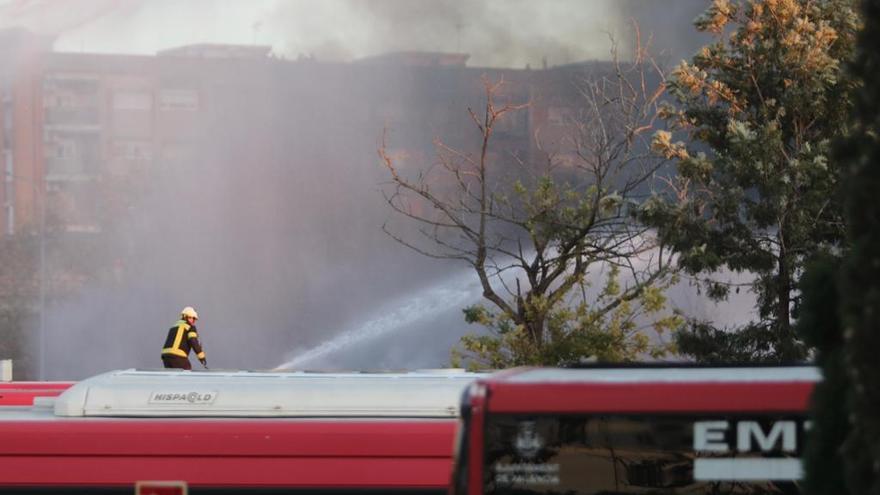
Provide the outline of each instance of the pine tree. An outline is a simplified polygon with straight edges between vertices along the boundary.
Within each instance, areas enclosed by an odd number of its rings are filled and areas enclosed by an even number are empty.
[[[665,109],[669,129],[656,132],[652,145],[659,154],[677,160],[678,175],[669,181],[672,194],[665,197],[659,193],[641,209],[644,217],[658,228],[661,237],[680,254],[679,264],[707,287],[710,297],[725,299],[731,286],[713,276],[726,269],[755,274],[750,289],[757,295],[758,319],[737,329],[719,329],[697,323],[679,337],[680,350],[704,360],[746,359],[751,360],[787,361],[805,358],[807,348],[797,337],[792,326],[801,300],[796,285],[807,261],[817,253],[838,251],[845,237],[839,201],[834,193],[838,185],[839,170],[830,158],[832,140],[845,132],[851,82],[842,68],[851,58],[858,19],[851,0],[714,0],[708,10],[694,22],[698,30],[715,34],[718,40],[700,50],[690,63],[684,62],[673,71],[669,86],[678,103]],[[677,135],[686,136],[686,142],[674,141]]]

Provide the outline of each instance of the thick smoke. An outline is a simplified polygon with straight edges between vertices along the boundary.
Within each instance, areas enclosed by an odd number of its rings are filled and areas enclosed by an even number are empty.
[[[526,0],[459,1],[455,0],[388,0],[380,2],[365,0],[345,0],[332,3],[335,22],[309,27],[309,16],[299,3],[281,3],[271,21],[272,27],[285,32],[282,53],[293,55],[300,53],[313,54],[320,59],[330,57],[356,58],[391,51],[408,51],[417,50],[469,53],[471,65],[493,67],[539,67],[545,62],[556,65],[591,59],[606,58],[608,54],[608,39],[606,33],[617,29],[620,24],[619,12],[612,0],[535,2]],[[312,45],[308,39],[315,37],[325,39],[329,44],[322,46]]]
[[[124,15],[130,15],[141,2],[137,1],[107,0],[71,0],[65,3],[66,8],[59,8],[58,3],[51,0],[6,0],[0,2],[0,30],[8,28],[23,27],[32,32],[42,35],[55,35],[75,30],[79,28],[94,29],[95,25],[106,17],[120,13]]]
[[[270,45],[276,57],[315,57],[319,63],[224,61],[237,67],[216,80],[187,68],[160,77],[176,83],[198,81],[205,110],[194,135],[175,136],[173,129],[154,129],[164,151],[130,196],[124,216],[104,236],[97,253],[113,273],[75,299],[51,304],[46,320],[49,378],[75,379],[117,367],[158,367],[160,344],[182,305],[193,305],[201,312],[200,329],[212,367],[260,369],[297,361],[297,356],[337,337],[339,343],[362,329],[376,333],[372,339],[349,338],[350,345],[311,361],[327,368],[382,368],[435,367],[447,362],[449,346],[464,332],[478,330],[465,324],[460,311],[479,291],[443,292],[467,267],[421,258],[380,232],[389,212],[377,189],[386,176],[375,155],[383,126],[394,120],[420,125],[391,128],[392,146],[425,149],[438,130],[469,126],[466,107],[479,101],[426,102],[434,93],[424,80],[415,88],[410,72],[386,68],[356,72],[320,62],[344,62],[394,51],[468,52],[470,66],[533,68],[608,57],[610,33],[622,40],[630,16],[654,36],[654,50],[666,51],[671,59],[686,57],[700,44],[689,25],[704,3],[696,0],[658,1],[399,0],[255,1],[168,0],[134,1],[68,0],[65,11],[86,13],[68,18],[42,17],[38,9],[52,9],[53,2],[30,2],[26,13],[0,3],[0,26],[22,25],[58,37],[55,48],[60,51],[146,54],[189,43],[226,43]],[[413,320],[390,306],[412,307],[430,314],[430,320]],[[435,302],[447,296],[452,303],[445,312]],[[400,324],[392,333],[375,326]]]
[[[556,0],[552,1],[506,0],[327,0],[319,2],[263,0],[240,2],[229,0],[149,0],[67,0],[72,4],[82,4],[84,14],[66,24],[57,20],[49,24],[37,20],[32,7],[26,21],[61,34],[56,46],[63,51],[146,54],[190,42],[234,43],[271,45],[277,55],[287,58],[312,57],[322,61],[347,61],[394,51],[432,51],[469,53],[471,66],[532,68],[609,58],[609,36],[624,42],[629,38],[632,19],[637,21],[645,34],[654,34],[654,47],[675,62],[692,54],[701,39],[691,30],[690,22],[706,5],[706,0]]]
[[[116,231],[106,233],[108,254],[124,260],[117,286],[93,288],[80,298],[51,308],[50,334],[51,376],[78,377],[114,367],[157,367],[162,339],[183,305],[194,305],[200,313],[200,330],[213,368],[271,368],[286,360],[292,349],[307,349],[364,320],[386,301],[418,289],[443,272],[443,263],[431,263],[391,241],[380,230],[388,212],[378,189],[385,176],[375,155],[384,120],[379,108],[363,103],[407,93],[396,76],[383,68],[372,84],[350,85],[351,70],[334,66],[314,67],[267,61],[232,61],[240,70],[224,70],[218,82],[182,70],[173,75],[179,81],[200,81],[204,108],[191,136],[165,135],[163,128],[154,130],[166,142],[162,152],[180,156],[158,156]],[[89,358],[70,351],[86,344],[100,347],[100,357]],[[381,359],[383,349],[364,350],[361,355]],[[369,68],[354,73],[370,75]],[[182,141],[175,152],[174,139]]]
[[[698,32],[692,27],[692,21],[708,7],[709,0],[625,0],[619,3],[624,19],[629,22],[635,21],[640,28],[644,44],[648,43],[651,52],[667,66],[674,65],[684,59],[690,59],[700,47],[710,41],[709,36]]]

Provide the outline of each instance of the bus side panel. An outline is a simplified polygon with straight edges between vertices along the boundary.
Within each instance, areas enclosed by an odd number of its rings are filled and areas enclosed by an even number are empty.
[[[203,456],[200,457],[168,455],[164,456],[89,457],[53,456],[4,458],[0,466],[0,486],[12,486],[128,485],[132,487],[138,480],[182,480],[191,485],[235,487],[253,487],[350,488],[354,487],[373,488],[445,488],[448,484],[451,468],[451,458],[374,458],[370,457],[352,458],[341,457],[321,458]]]
[[[748,383],[596,383],[574,385],[570,384],[549,383],[539,385],[501,382],[490,384],[489,413],[527,411],[535,413],[577,413],[581,412],[610,413],[638,412],[673,413],[720,412],[730,411],[763,413],[770,412],[800,411],[806,409],[813,387],[812,383],[765,382],[759,385]]]
[[[118,418],[92,419],[25,421],[0,421],[0,456],[28,455],[105,456],[163,456],[167,455],[214,456],[259,456],[298,457],[302,456],[379,457],[451,457],[456,420],[338,420],[250,419],[244,420],[210,419],[161,419],[153,420]]]
[[[22,421],[0,421],[0,491],[9,486],[92,486],[133,485],[136,480],[179,479],[195,486],[259,487],[266,486],[325,489],[340,488],[421,488],[442,489],[447,487],[451,472],[455,420],[286,420],[282,419],[260,420],[175,419],[152,420],[112,418],[108,419]]]

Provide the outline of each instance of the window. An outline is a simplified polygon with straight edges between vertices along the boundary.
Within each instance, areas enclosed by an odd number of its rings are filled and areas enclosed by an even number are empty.
[[[199,97],[198,92],[194,90],[178,89],[166,89],[161,91],[160,96],[160,108],[163,110],[182,110],[189,111],[198,110],[199,106]]]
[[[118,90],[113,92],[113,108],[116,110],[150,110],[152,107],[152,93],[141,91]]]
[[[707,416],[595,415],[494,415],[487,423],[485,494],[501,494],[535,495],[569,493],[590,495],[607,493],[624,494],[798,493],[796,487],[800,463],[798,445],[802,443],[806,425],[803,417],[770,414],[753,417],[738,415]],[[751,486],[740,491],[744,483]]]
[[[71,160],[77,156],[77,147],[76,142],[72,139],[55,138],[46,148],[47,158],[62,160]]]
[[[53,93],[48,93],[44,95],[43,104],[44,108],[57,109],[66,109],[75,108],[82,105],[77,105],[77,99],[75,95],[68,92],[57,91]]]
[[[113,143],[112,150],[112,156],[115,158],[121,158],[131,160],[150,160],[153,156],[153,152],[152,143],[145,141],[119,140]]]

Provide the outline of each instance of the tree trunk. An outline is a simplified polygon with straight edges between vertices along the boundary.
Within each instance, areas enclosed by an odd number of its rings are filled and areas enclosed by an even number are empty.
[[[525,299],[521,297],[517,297],[517,319],[516,323],[524,326],[536,349],[542,348],[544,328],[546,318],[546,314],[536,314],[527,307],[526,303],[528,296]]]
[[[777,336],[777,360],[782,361],[789,361],[795,359],[795,354],[790,315],[791,293],[792,286],[790,270],[790,262],[788,258],[786,232],[787,225],[783,224],[779,237],[780,245],[778,260],[777,293],[776,317],[775,328]]]

